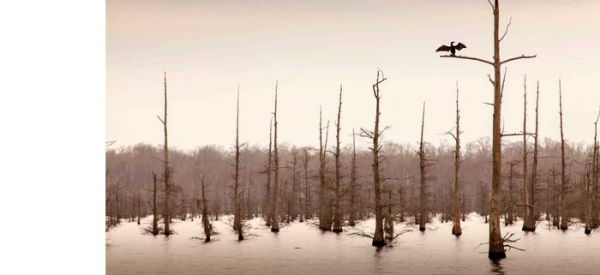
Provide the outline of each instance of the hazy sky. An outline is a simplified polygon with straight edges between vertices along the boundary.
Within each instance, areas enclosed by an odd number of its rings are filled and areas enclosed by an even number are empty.
[[[305,1],[231,1],[153,0],[127,1],[107,0],[107,140],[116,140],[118,146],[139,143],[162,144],[162,127],[155,114],[162,114],[162,73],[167,70],[169,93],[169,143],[179,149],[190,149],[200,145],[217,144],[229,149],[234,140],[236,85],[241,87],[241,139],[252,144],[266,144],[275,83],[279,80],[279,138],[281,142],[299,145],[318,145],[318,106],[323,105],[324,117],[334,122],[340,83],[344,88],[342,118],[342,142],[351,143],[351,128],[373,127],[374,101],[371,88],[379,66],[389,79],[382,85],[382,123],[391,127],[384,138],[389,141],[415,144],[419,137],[421,108],[423,100],[427,102],[425,138],[435,144],[450,138],[441,134],[453,128],[455,111],[455,82],[460,84],[463,137],[466,142],[491,134],[492,108],[482,102],[492,102],[492,87],[486,78],[493,68],[482,63],[464,60],[442,59],[434,51],[440,45],[459,40],[468,46],[460,54],[491,59],[493,18],[487,0]],[[558,79],[562,78],[565,133],[567,140],[591,142],[594,122],[600,103],[600,1],[550,0],[501,0],[501,21],[504,26],[512,16],[512,26],[502,45],[501,55],[503,59],[523,54],[537,54],[539,58],[509,63],[503,109],[504,126],[507,132],[521,131],[522,125],[523,75],[527,73],[528,82],[529,124],[533,130],[535,81],[540,80],[540,135],[558,139]],[[367,140],[358,137],[360,147],[366,147]]]

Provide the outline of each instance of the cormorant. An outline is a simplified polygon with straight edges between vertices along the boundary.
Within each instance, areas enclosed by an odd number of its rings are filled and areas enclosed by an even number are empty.
[[[450,51],[451,55],[451,56],[455,56],[457,50],[459,51],[464,48],[468,48],[462,43],[458,42],[457,46],[453,44],[456,42],[452,41],[450,45],[450,46],[443,45],[439,47],[436,51],[436,52],[445,51]]]

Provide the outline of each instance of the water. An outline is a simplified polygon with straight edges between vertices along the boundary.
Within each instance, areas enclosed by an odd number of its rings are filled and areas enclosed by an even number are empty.
[[[177,233],[168,237],[145,234],[142,228],[150,226],[151,218],[142,219],[142,225],[124,222],[106,234],[106,262],[107,274],[399,274],[600,274],[600,231],[595,231],[586,237],[580,224],[574,224],[565,232],[548,228],[547,222],[540,222],[535,233],[521,232],[521,222],[502,228],[503,235],[507,232],[515,233],[514,238],[521,239],[514,245],[527,251],[510,250],[507,254],[507,258],[498,262],[487,260],[487,245],[478,245],[487,241],[488,227],[480,216],[472,214],[462,224],[463,234],[458,239],[451,235],[451,223],[441,223],[436,220],[429,225],[425,233],[419,232],[415,226],[404,223],[396,224],[395,231],[412,230],[398,237],[393,246],[379,249],[371,246],[371,239],[351,234],[360,231],[373,233],[373,220],[360,222],[354,227],[344,227],[344,233],[321,232],[312,221],[308,223],[295,222],[281,228],[277,235],[264,226],[263,220],[258,218],[247,221],[246,240],[238,243],[236,234],[232,231],[230,217],[221,217],[220,221],[212,222],[219,234],[212,237],[215,241],[208,243],[193,237],[203,237],[200,220],[176,221],[172,227]]]

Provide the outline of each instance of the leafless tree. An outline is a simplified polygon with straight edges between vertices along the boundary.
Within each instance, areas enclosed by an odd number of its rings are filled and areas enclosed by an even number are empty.
[[[274,133],[273,144],[274,148],[273,153],[274,175],[274,185],[272,205],[273,210],[272,213],[272,221],[271,232],[279,232],[279,220],[278,222],[279,210],[279,164],[278,145],[277,141],[278,133],[277,108],[277,102],[278,82],[276,82],[275,92],[274,109],[273,115],[274,123]]]
[[[349,217],[349,225],[354,227],[355,223],[357,210],[356,209],[357,184],[356,182],[357,178],[356,171],[356,154],[355,133],[353,128],[352,133],[352,154],[351,169],[350,190],[350,194]]]
[[[559,228],[562,230],[568,229],[568,218],[566,208],[566,203],[567,181],[566,170],[565,149],[565,145],[563,125],[562,97],[561,85],[561,81],[559,79],[559,111],[560,125],[561,147],[561,189],[558,195],[559,206],[560,226]]]
[[[459,97],[459,91],[458,84],[457,82],[456,97],[456,120],[455,131],[454,135],[451,131],[447,132],[452,136],[455,141],[454,160],[454,208],[453,223],[452,234],[458,237],[462,234],[461,225],[460,223],[461,219],[461,209],[460,211],[461,200],[460,196],[461,192],[459,177],[461,158],[461,152],[460,136],[461,132],[460,127],[460,120]]]
[[[169,159],[168,138],[167,115],[167,88],[166,71],[164,74],[164,113],[163,117],[157,116],[158,120],[163,124],[164,136],[164,145],[163,143],[164,158],[163,160],[164,166],[163,178],[165,195],[163,221],[164,219],[164,234],[168,236],[171,234],[170,225],[171,216],[170,215],[169,201],[171,193],[173,187],[171,181],[171,176],[172,170],[170,166]]]
[[[504,241],[500,231],[500,209],[499,204],[502,166],[501,147],[501,141],[502,137],[501,130],[501,104],[502,100],[501,71],[501,66],[507,63],[515,60],[535,57],[535,55],[528,56],[524,55],[503,60],[500,57],[500,43],[505,37],[509,30],[510,22],[507,26],[503,35],[499,36],[499,25],[500,13],[499,0],[494,0],[494,4],[489,0],[488,2],[492,8],[494,19],[494,26],[493,43],[494,52],[493,61],[484,60],[480,58],[456,55],[446,55],[441,57],[464,59],[478,61],[493,66],[494,70],[494,78],[489,78],[494,87],[493,119],[492,148],[492,193],[490,203],[489,244],[488,258],[493,259],[500,259],[506,257]]]
[[[373,157],[373,162],[372,166],[373,172],[374,197],[375,223],[375,231],[373,236],[372,245],[378,247],[385,246],[386,243],[383,234],[383,219],[381,193],[381,188],[383,184],[383,180],[380,175],[380,165],[383,156],[379,156],[383,145],[380,145],[380,137],[384,131],[380,131],[379,126],[381,112],[380,109],[380,100],[381,98],[379,85],[386,79],[380,69],[378,70],[376,80],[372,87],[375,100],[375,117],[374,130],[371,131],[361,128],[361,132],[372,141],[372,145],[371,149]]]
[[[334,209],[335,207],[334,215],[333,228],[333,232],[342,232],[342,211],[340,201],[342,196],[340,186],[341,176],[340,145],[341,114],[342,100],[342,85],[340,85],[339,100],[338,111],[336,123],[336,146],[334,155],[335,159],[335,202]]]
[[[323,140],[322,111],[320,107],[319,114],[319,178],[320,182],[319,197],[319,228],[326,231],[331,230],[331,219],[329,194],[329,185],[327,177],[327,147],[329,127],[329,122],[327,122],[325,137],[325,140]]]
[[[237,231],[238,235],[238,240],[240,241],[244,239],[243,232],[241,207],[241,199],[239,178],[240,176],[239,172],[240,168],[240,154],[239,131],[239,85],[238,88],[237,94],[236,113],[236,128],[235,149],[235,153],[234,157],[235,159],[234,184],[233,189],[233,193],[234,215],[234,221],[233,228]]]
[[[534,204],[533,197],[533,182],[531,185],[528,178],[528,148],[527,139],[528,135],[527,128],[527,79],[525,74],[524,78],[523,107],[523,174],[523,192],[524,220],[522,228],[523,231],[535,231],[535,217],[533,205]]]

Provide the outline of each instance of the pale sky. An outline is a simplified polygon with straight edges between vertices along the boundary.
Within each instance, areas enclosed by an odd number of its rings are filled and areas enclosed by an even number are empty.
[[[120,146],[143,142],[157,145],[162,143],[162,127],[155,114],[162,114],[162,73],[167,70],[169,93],[169,144],[180,149],[191,149],[202,145],[215,144],[230,148],[234,141],[236,86],[240,84],[241,104],[240,139],[251,144],[267,145],[275,82],[279,80],[279,140],[284,143],[316,146],[318,142],[318,111],[321,104],[326,119],[335,120],[339,84],[344,86],[342,113],[342,143],[350,143],[352,128],[373,128],[374,102],[371,87],[379,66],[388,78],[382,85],[382,125],[391,127],[384,137],[386,141],[415,144],[419,137],[422,101],[427,101],[425,138],[435,144],[451,139],[441,134],[453,128],[455,111],[455,82],[460,84],[463,140],[467,142],[490,135],[492,108],[482,102],[492,102],[492,88],[487,78],[492,66],[472,61],[439,58],[436,47],[457,40],[468,46],[458,54],[491,59],[493,18],[487,0],[307,1],[194,1],[190,0],[140,1],[107,0],[107,73],[106,140],[116,140]],[[512,24],[501,49],[502,59],[524,54],[538,54],[536,59],[509,62],[503,109],[504,126],[508,133],[522,130],[523,75],[528,74],[529,125],[533,128],[536,80],[540,80],[540,136],[558,139],[558,79],[562,78],[565,136],[570,141],[592,143],[593,125],[600,103],[600,1],[588,0],[501,0],[502,26],[512,17]],[[356,138],[362,148],[368,146],[365,138]],[[335,137],[332,128],[330,140]]]

